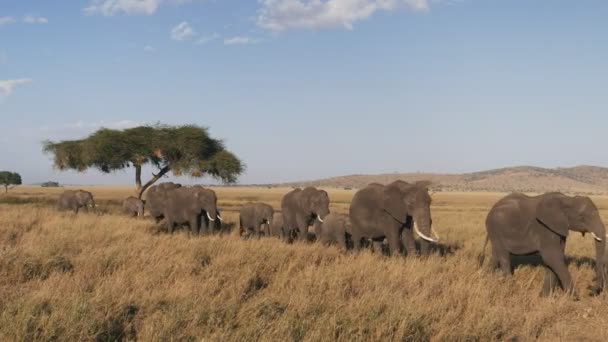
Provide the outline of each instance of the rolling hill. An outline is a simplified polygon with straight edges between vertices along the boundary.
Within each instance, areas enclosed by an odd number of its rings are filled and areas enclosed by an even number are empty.
[[[458,174],[410,173],[401,173],[370,175],[354,175],[335,177],[311,181],[289,183],[283,185],[296,186],[309,186],[307,185],[346,188],[360,188],[370,183],[375,182],[385,184],[399,179],[407,181],[428,180],[434,183],[433,188],[440,191],[472,191],[505,192],[517,191],[522,192],[537,192],[558,191],[570,193],[589,194],[608,194],[608,168],[593,166],[579,166],[567,168],[557,168],[553,169],[528,166],[518,166],[478,172]]]

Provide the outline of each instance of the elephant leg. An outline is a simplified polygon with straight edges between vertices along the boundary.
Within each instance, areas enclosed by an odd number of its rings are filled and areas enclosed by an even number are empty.
[[[379,253],[377,254],[383,255],[383,241],[376,241],[372,240],[372,249],[374,253]]]
[[[299,237],[298,237],[300,241],[307,241],[308,239],[308,225],[304,218],[298,217],[296,219],[297,223],[297,227],[299,232]]]
[[[196,216],[194,216],[189,219],[190,229],[193,235],[196,236],[200,234],[200,232],[198,222],[198,217]]]
[[[544,281],[543,288],[541,294],[541,296],[545,297],[548,296],[555,290],[559,283],[556,275],[549,267],[545,266],[544,265],[545,271]]]
[[[211,223],[210,221],[208,226],[208,224],[207,221],[205,217],[201,217],[200,220],[199,236],[200,235],[207,235],[209,232],[209,226]]]
[[[497,241],[497,242],[492,241],[492,257],[494,265],[493,266],[500,269],[502,273],[506,276],[512,276],[511,260],[511,256],[507,249],[501,243]]]
[[[346,235],[344,234],[338,234],[338,235],[336,238],[336,239],[338,243],[344,251],[348,250],[347,244],[346,241]]]
[[[420,255],[427,256],[430,254],[430,247],[431,247],[429,242],[425,240],[424,240],[420,242]]]
[[[392,229],[386,237],[388,241],[390,249],[390,255],[392,256],[396,256],[400,254],[401,254],[401,243],[398,232]]]
[[[174,226],[174,222],[171,219],[167,218],[166,219],[166,224],[168,233],[171,234],[173,233]]]
[[[255,226],[255,234],[258,240],[259,239],[260,239],[262,235],[262,224],[259,224]]]
[[[573,295],[576,296],[573,285],[570,273],[565,262],[565,258],[563,250],[565,245],[565,241],[563,238],[558,248],[551,248],[552,246],[547,246],[540,251],[541,256],[544,262],[556,275],[559,280],[561,286],[564,290]]]
[[[413,236],[413,233],[411,229],[406,228],[402,230],[401,238],[402,236],[403,245],[404,245],[408,256],[412,256],[416,255],[416,249],[415,240]]]

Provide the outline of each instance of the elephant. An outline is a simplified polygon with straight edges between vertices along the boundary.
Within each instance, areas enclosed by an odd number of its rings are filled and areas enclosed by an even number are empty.
[[[213,232],[215,219],[224,220],[218,215],[217,206],[217,197],[214,191],[197,185],[190,187],[180,187],[172,190],[167,193],[166,204],[163,209],[163,215],[165,218],[168,232],[173,233],[174,226],[188,223],[191,231],[193,235],[205,234]]]
[[[273,216],[272,223],[269,228],[269,235],[272,236],[279,237],[283,237],[283,217],[282,213],[276,212],[275,212]]]
[[[328,245],[332,243],[336,243],[345,250],[348,250],[347,239],[351,234],[351,223],[348,215],[342,214],[331,213],[323,219],[324,223],[317,223],[316,232],[317,241],[325,245]]]
[[[351,221],[352,238],[355,249],[360,250],[363,238],[372,240],[376,249],[380,248],[382,241],[386,238],[392,256],[400,254],[403,244],[408,255],[416,255],[416,246],[413,234],[414,230],[421,239],[421,254],[427,254],[430,247],[429,243],[438,243],[438,237],[432,228],[431,207],[431,198],[428,190],[429,182],[423,181],[412,184],[398,180],[387,185],[373,183],[355,193],[349,211],[349,216]],[[434,233],[435,237],[431,237]]]
[[[264,226],[267,227],[266,235],[270,235],[270,227],[273,220],[274,211],[271,205],[263,203],[252,203],[242,207],[240,211],[240,228],[241,234],[247,232],[247,236],[250,236],[252,231],[259,239],[262,235]]]
[[[61,210],[72,210],[77,214],[81,208],[87,213],[89,208],[96,208],[92,193],[87,191],[81,190],[65,190],[60,196],[58,202],[58,208]]]
[[[330,213],[329,206],[329,197],[326,191],[317,189],[313,187],[307,187],[304,189],[296,188],[285,195],[282,200],[281,205],[284,223],[283,232],[283,236],[287,241],[291,235],[297,235],[300,241],[306,241],[308,237],[308,227],[316,219],[322,223],[324,217]]]
[[[569,231],[589,233],[593,236],[595,243],[596,267],[596,282],[592,289],[592,294],[598,294],[603,290],[605,283],[604,256],[606,244],[606,231],[596,206],[589,197],[579,196],[572,197],[557,192],[533,196],[529,196],[519,193],[510,194],[498,201],[489,212],[486,219],[486,227],[487,233],[484,252],[489,239],[492,246],[492,268],[501,270],[505,275],[512,275],[511,260],[511,255],[524,255],[539,253],[543,261],[545,270],[544,283],[541,295],[545,296],[550,294],[558,285],[563,289],[575,295],[572,279],[566,264],[564,250]]]
[[[123,201],[122,208],[123,213],[132,217],[144,217],[144,210],[145,202],[137,197],[130,196]]]
[[[145,209],[158,224],[164,217],[163,212],[166,202],[168,192],[181,187],[181,184],[170,182],[167,182],[152,186],[148,189],[146,194]]]

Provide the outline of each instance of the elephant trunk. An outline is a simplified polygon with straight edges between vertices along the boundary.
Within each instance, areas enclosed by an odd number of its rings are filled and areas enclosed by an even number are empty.
[[[594,226],[592,233],[594,236],[594,241],[596,252],[596,283],[592,290],[594,294],[599,294],[603,289],[605,285],[606,278],[605,261],[606,239],[607,239],[605,227],[600,218]]]
[[[439,239],[437,235],[432,228],[432,222],[430,212],[430,208],[428,209],[425,208],[425,210],[421,210],[413,217],[414,221],[413,226],[415,232],[422,240],[420,243],[420,251],[422,255],[427,255],[430,251],[430,243],[437,243]]]

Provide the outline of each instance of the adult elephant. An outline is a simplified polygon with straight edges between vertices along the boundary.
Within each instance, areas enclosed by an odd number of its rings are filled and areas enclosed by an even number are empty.
[[[176,189],[181,188],[181,184],[170,182],[165,182],[151,187],[147,190],[146,194],[145,209],[158,224],[164,217],[163,211],[166,204],[167,198],[167,194],[171,191]]]
[[[595,244],[596,266],[596,283],[591,292],[597,295],[603,289],[605,280],[604,257],[606,242],[606,231],[596,206],[589,197],[578,196],[572,197],[559,193],[548,193],[538,196],[529,196],[519,193],[513,193],[499,200],[489,212],[486,221],[487,239],[492,243],[492,266],[501,270],[506,275],[512,275],[511,260],[511,255],[523,255],[535,253],[539,253],[545,265],[545,274],[542,295],[548,295],[558,284],[563,289],[572,293],[574,289],[571,277],[565,261],[565,244],[570,230],[584,233],[589,233],[593,236]]]
[[[76,214],[82,208],[87,213],[89,208],[95,208],[95,204],[94,199],[92,193],[87,191],[81,190],[65,190],[60,196],[58,202],[58,208],[61,210],[73,210]]]
[[[291,191],[284,196],[281,203],[284,224],[283,231],[283,236],[287,239],[295,233],[301,241],[307,240],[308,234],[308,226],[312,224],[315,219],[322,223],[324,217],[330,213],[329,206],[329,197],[326,191],[317,189],[313,187],[307,187],[303,189],[298,188]]]
[[[433,233],[431,214],[431,198],[428,191],[429,182],[419,182],[412,184],[402,181],[396,181],[387,185],[373,183],[360,190],[354,196],[349,211],[352,226],[351,233],[355,249],[361,249],[362,238],[371,239],[376,246],[380,246],[380,242],[387,238],[390,249],[390,254],[395,255],[401,252],[403,243],[408,255],[416,254],[416,247],[413,232],[422,238],[421,245],[421,253],[426,254],[429,250],[429,244],[438,242],[438,236],[432,237]]]
[[[168,232],[172,234],[175,225],[189,224],[191,232],[195,235],[211,233],[214,228],[214,223],[216,219],[223,220],[217,213],[217,196],[213,190],[204,188],[201,186],[194,186],[192,187],[180,187],[172,190],[167,193],[166,204],[163,210],[163,214],[165,218]]]
[[[259,239],[263,232],[263,226],[269,227],[268,228],[265,235],[270,235],[270,227],[272,223],[274,212],[273,207],[265,203],[254,203],[243,206],[241,209],[239,221],[241,234],[246,233],[248,237],[253,232]]]
[[[144,213],[145,202],[136,197],[130,196],[123,201],[122,209],[123,213],[132,217],[143,217]]]

